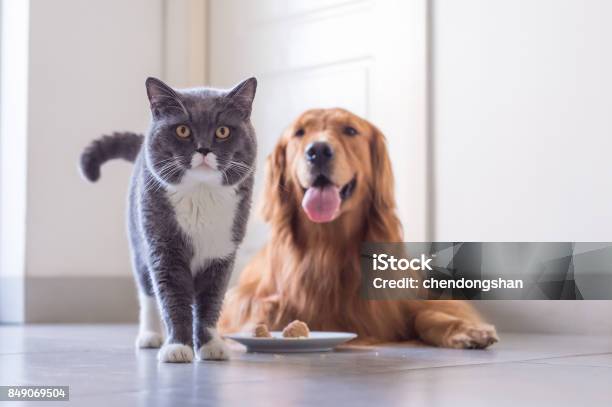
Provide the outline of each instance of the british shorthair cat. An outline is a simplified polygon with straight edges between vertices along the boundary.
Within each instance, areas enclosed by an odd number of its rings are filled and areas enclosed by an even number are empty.
[[[154,78],[147,78],[146,85],[152,116],[150,127],[146,135],[118,133],[95,140],[82,153],[80,164],[83,175],[94,183],[100,176],[100,166],[110,159],[121,158],[135,163],[129,191],[128,227],[134,273],[139,290],[140,322],[136,346],[142,348],[161,348],[158,354],[159,360],[165,362],[192,362],[195,353],[199,359],[227,359],[229,354],[225,344],[215,329],[223,299],[232,270],[237,249],[243,239],[250,210],[256,149],[255,132],[250,119],[257,83],[255,78],[247,79],[230,90],[203,88],[177,90]],[[160,328],[158,310],[165,325],[165,336]]]

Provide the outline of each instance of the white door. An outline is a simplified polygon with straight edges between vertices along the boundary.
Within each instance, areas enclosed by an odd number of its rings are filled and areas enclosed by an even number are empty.
[[[426,238],[426,84],[426,0],[326,0],[261,0],[255,1],[233,0],[211,0],[209,9],[208,70],[210,83],[219,86],[229,86],[248,76],[257,76],[259,84],[253,115],[253,121],[260,145],[254,209],[260,201],[265,157],[269,154],[285,127],[305,109],[324,107],[343,107],[374,122],[386,135],[394,167],[398,205],[407,240],[422,240]],[[254,213],[237,268],[264,243],[265,228],[258,213]]]

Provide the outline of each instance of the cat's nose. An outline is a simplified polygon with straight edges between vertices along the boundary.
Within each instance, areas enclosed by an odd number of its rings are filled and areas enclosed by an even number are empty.
[[[211,150],[207,148],[199,148],[195,150],[200,153],[204,156],[206,156],[209,152],[210,154]]]

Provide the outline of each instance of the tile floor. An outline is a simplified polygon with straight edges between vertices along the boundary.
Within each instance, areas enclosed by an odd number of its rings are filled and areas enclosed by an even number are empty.
[[[232,405],[265,406],[340,405],[421,406],[612,406],[612,337],[501,334],[502,341],[487,351],[435,349],[415,344],[341,350],[331,353],[287,355],[245,354],[237,345],[231,362],[201,362],[187,365],[158,364],[155,350],[135,351],[132,346],[136,328],[130,325],[81,325],[39,326],[0,326],[0,385],[70,385],[70,402],[53,402],[51,406],[183,406]],[[46,403],[0,402],[0,406],[50,405]]]

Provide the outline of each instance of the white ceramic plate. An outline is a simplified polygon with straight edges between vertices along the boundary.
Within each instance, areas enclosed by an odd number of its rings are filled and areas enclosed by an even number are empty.
[[[234,340],[246,346],[248,352],[279,353],[323,352],[330,351],[338,345],[355,338],[357,335],[353,333],[339,332],[326,332],[318,331],[310,332],[309,338],[283,338],[282,332],[278,331],[271,332],[272,338],[254,338],[250,332],[245,332],[227,335],[225,337]]]

